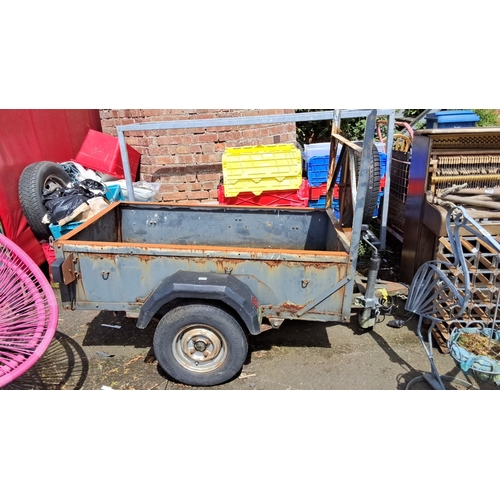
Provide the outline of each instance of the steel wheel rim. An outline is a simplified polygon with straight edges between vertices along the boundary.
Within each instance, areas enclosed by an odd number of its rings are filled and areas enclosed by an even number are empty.
[[[66,184],[61,178],[56,175],[49,175],[45,180],[44,182],[43,189],[47,191],[52,192],[59,188],[65,188]]]
[[[190,371],[202,373],[215,370],[223,364],[227,358],[227,344],[223,336],[216,329],[203,325],[189,325],[180,331],[175,337],[173,341],[173,354],[178,363]]]

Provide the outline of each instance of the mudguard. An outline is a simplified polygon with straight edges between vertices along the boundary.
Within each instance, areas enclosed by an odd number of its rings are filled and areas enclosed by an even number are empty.
[[[248,328],[250,334],[255,335],[260,333],[261,316],[258,306],[258,302],[248,286],[230,274],[200,273],[185,271],[179,271],[166,279],[151,293],[142,306],[137,323],[137,328],[144,329],[162,306],[175,299],[182,298],[217,300],[226,304],[238,314]]]

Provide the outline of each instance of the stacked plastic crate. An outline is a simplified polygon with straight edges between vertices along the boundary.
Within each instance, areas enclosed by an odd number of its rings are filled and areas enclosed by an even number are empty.
[[[307,207],[309,200],[309,185],[302,175],[302,157],[301,152],[294,144],[277,144],[271,145],[227,148],[223,154],[222,161],[223,182],[218,189],[218,203],[229,205],[272,206],[292,206]]]
[[[317,143],[304,146],[303,161],[304,159],[304,171],[310,186],[310,197],[309,206],[322,208],[326,206],[326,196],[330,156],[330,143]],[[386,161],[387,155],[382,151],[383,145],[377,144],[380,160],[380,174],[381,178],[380,182],[379,207],[382,198],[385,185]],[[340,206],[339,197],[339,191],[340,173],[334,185],[332,204],[332,208],[336,216],[339,217]],[[337,152],[337,161],[340,155],[340,146]],[[378,216],[378,207],[374,215]]]
[[[318,143],[304,146],[303,158],[304,164],[304,172],[310,187],[310,194],[309,207],[324,208],[326,205],[326,196],[328,176],[330,157],[330,143]],[[338,206],[338,184],[334,185],[333,202],[333,209],[338,211],[338,207],[335,207],[335,200]]]

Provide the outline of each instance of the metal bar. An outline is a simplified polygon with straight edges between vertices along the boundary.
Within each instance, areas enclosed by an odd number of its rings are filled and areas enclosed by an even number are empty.
[[[391,173],[393,142],[395,123],[395,109],[389,115],[389,119],[386,142],[386,176],[383,200],[382,209],[381,225],[379,238],[380,240],[380,245],[379,250],[381,251],[385,250],[386,243],[388,212],[390,200]]]
[[[124,133],[128,131],[164,130],[235,126],[255,125],[277,123],[292,123],[308,121],[336,120],[339,115],[338,110],[331,111],[282,114],[261,116],[239,117],[193,120],[183,120],[130,124],[117,126],[117,131],[129,200],[135,201],[130,170],[130,165]],[[378,116],[388,115],[390,124],[388,136],[386,144],[388,152],[392,150],[392,131],[394,124],[395,110],[387,109],[378,110]],[[340,114],[341,118],[353,118],[368,117],[372,110],[341,110]],[[385,239],[387,220],[387,212],[382,219],[381,231]],[[384,206],[388,204],[384,199]],[[389,154],[387,163],[389,166]],[[389,133],[391,136],[389,141]]]
[[[193,120],[179,120],[171,121],[142,123],[123,125],[117,126],[117,131],[126,132],[126,131],[155,130],[183,129],[196,128],[255,125],[275,123],[291,123],[307,121],[334,120],[335,109],[330,111],[269,115],[240,117],[207,119]],[[342,110],[342,118],[350,118],[365,117],[369,115],[370,110]],[[388,115],[395,110],[379,110],[380,115]]]
[[[363,215],[367,188],[369,181],[369,167],[371,159],[373,139],[376,126],[377,110],[372,110],[366,121],[365,134],[363,145],[363,150],[358,181],[358,189],[354,214],[349,257],[351,262],[351,279],[346,286],[346,295],[344,299],[343,310],[343,317],[346,322],[350,311],[351,303],[358,256],[358,252],[361,236]]]
[[[133,189],[133,183],[131,175],[130,163],[127,150],[125,137],[123,133],[119,131],[118,134],[118,138],[121,154],[123,167],[125,178],[128,194],[128,199],[131,201],[135,201]]]

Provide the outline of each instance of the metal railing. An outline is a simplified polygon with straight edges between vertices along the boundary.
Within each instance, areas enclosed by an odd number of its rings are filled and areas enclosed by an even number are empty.
[[[117,131],[129,201],[135,201],[129,159],[126,144],[125,133],[132,131],[145,131],[220,127],[233,126],[245,126],[284,123],[293,123],[311,121],[335,120],[336,109],[330,111],[251,116],[241,117],[168,121],[140,123],[117,126]],[[388,123],[388,129],[386,143],[387,161],[385,191],[384,201],[382,207],[380,239],[380,250],[384,250],[386,243],[387,225],[390,185],[390,167],[392,159],[392,150],[396,109],[381,109],[377,111],[377,116],[387,117]],[[373,110],[364,109],[354,110],[346,109],[340,111],[341,119],[368,117]]]

